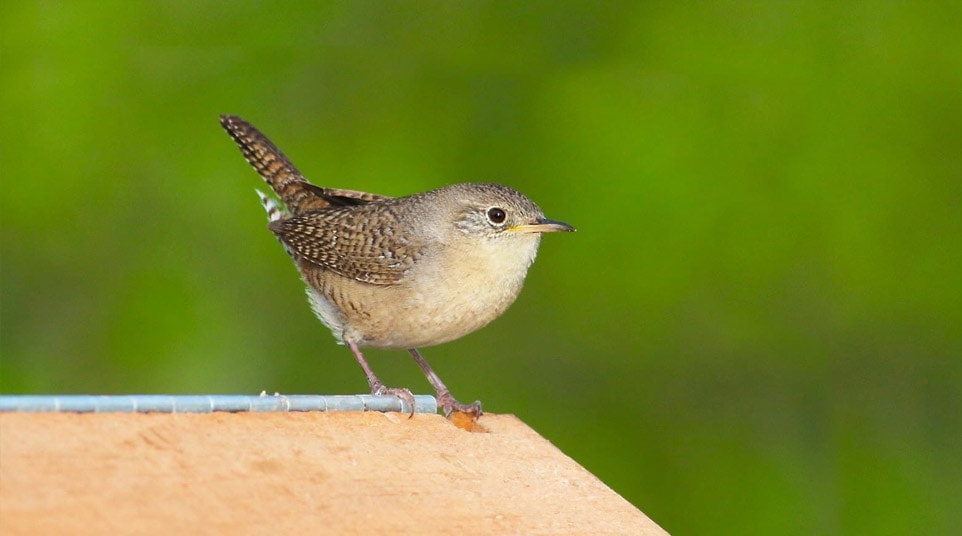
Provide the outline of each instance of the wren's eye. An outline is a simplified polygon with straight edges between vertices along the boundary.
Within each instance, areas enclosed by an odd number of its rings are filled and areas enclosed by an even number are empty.
[[[504,210],[497,207],[493,207],[487,210],[487,216],[489,221],[495,224],[500,224],[504,222],[506,218],[506,214]]]

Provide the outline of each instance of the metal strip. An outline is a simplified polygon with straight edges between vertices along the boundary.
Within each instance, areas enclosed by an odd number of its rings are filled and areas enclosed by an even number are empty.
[[[133,412],[186,413],[232,412],[348,411],[411,412],[408,404],[393,396],[355,395],[262,395],[258,396],[240,395],[0,395],[0,412],[73,412],[88,413]],[[415,395],[415,413],[437,413],[437,403],[435,397],[427,395]]]

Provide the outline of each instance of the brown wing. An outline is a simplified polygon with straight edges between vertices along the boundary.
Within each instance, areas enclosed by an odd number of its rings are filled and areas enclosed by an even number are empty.
[[[342,206],[353,206],[362,205],[370,202],[391,199],[390,196],[351,190],[331,188],[323,188],[307,183],[306,187],[327,201],[331,207]]]
[[[269,139],[250,123],[239,117],[230,115],[220,115],[221,125],[236,142],[245,158],[271,187],[291,213],[296,215],[316,210],[332,207],[359,205],[378,200],[390,199],[386,196],[357,191],[317,187],[310,183],[284,154]]]
[[[391,285],[400,281],[424,250],[413,244],[411,237],[399,229],[396,216],[391,206],[378,203],[374,205],[346,206],[307,213],[272,222],[268,226],[299,260],[304,260],[359,281],[381,285]]]

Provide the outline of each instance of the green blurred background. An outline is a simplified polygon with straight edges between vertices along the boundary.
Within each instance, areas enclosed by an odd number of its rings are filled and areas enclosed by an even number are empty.
[[[353,358],[311,315],[295,270],[268,230],[254,190],[262,184],[218,124],[218,113],[237,113],[263,129],[316,184],[401,195],[462,181],[499,181],[535,198],[549,216],[575,224],[578,234],[546,236],[522,297],[502,319],[463,339],[424,352],[461,400],[481,399],[489,412],[516,414],[670,531],[679,534],[962,534],[962,76],[961,3],[682,2],[10,2],[0,4],[0,225],[0,391],[9,393],[357,393],[367,386]],[[372,364],[387,383],[431,391],[406,353],[371,351]]]

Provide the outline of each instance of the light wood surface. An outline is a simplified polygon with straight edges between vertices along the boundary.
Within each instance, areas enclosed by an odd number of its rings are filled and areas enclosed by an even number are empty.
[[[341,413],[134,414],[0,413],[0,534],[391,534],[594,534],[666,534],[653,521],[512,415],[484,415],[480,423],[488,432],[470,433],[457,428],[440,416],[345,412]]]

